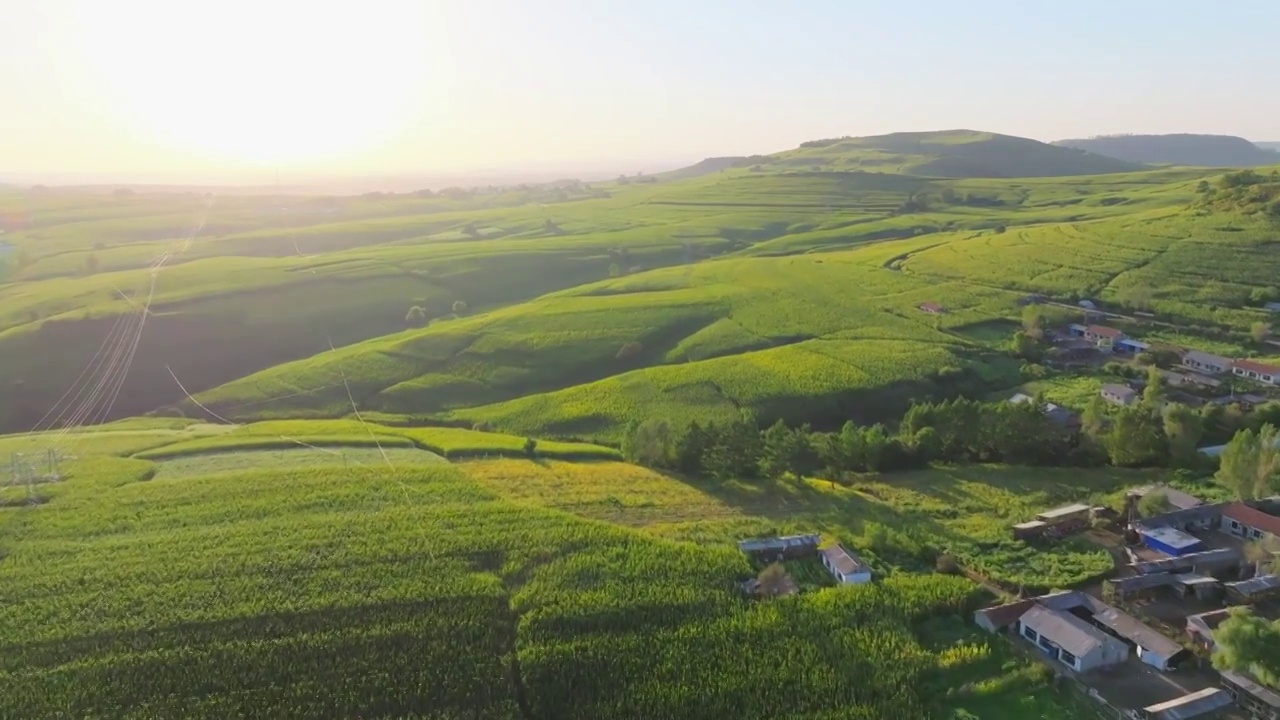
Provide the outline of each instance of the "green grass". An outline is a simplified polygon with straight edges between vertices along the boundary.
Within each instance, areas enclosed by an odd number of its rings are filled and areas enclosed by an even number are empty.
[[[644,528],[662,537],[706,543],[728,544],[742,537],[784,533],[820,532],[829,539],[845,541],[865,554],[879,572],[902,568],[931,569],[933,556],[948,551],[968,567],[1006,585],[1048,589],[1082,583],[1112,568],[1112,560],[1104,549],[1080,540],[1040,546],[1012,540],[1011,526],[1059,504],[1105,499],[1124,487],[1152,482],[1154,474],[1141,471],[1026,468],[1000,466],[950,467],[866,477],[847,488],[820,481],[727,483],[682,479],[627,465],[540,464],[515,459],[463,464],[464,471],[494,493],[511,501],[571,511],[584,517]]]
[[[565,497],[554,489],[508,500],[490,480],[472,479],[470,468],[545,467],[529,461],[498,460],[453,467],[437,462],[348,467],[313,461],[306,451],[248,451],[179,458],[161,463],[106,456],[81,456],[39,507],[0,507],[0,683],[0,713],[7,717],[270,717],[525,718],[521,703],[534,718],[750,718],[887,717],[924,720],[964,702],[1001,700],[1071,718],[1042,680],[1027,676],[1021,665],[995,667],[975,636],[958,649],[938,644],[936,626],[982,602],[975,586],[960,578],[899,573],[869,587],[824,589],[773,603],[749,603],[733,587],[753,570],[729,542],[701,544],[668,539],[643,527],[628,529],[538,505],[537,498]],[[558,476],[573,467],[575,485],[591,496],[590,482],[619,484],[618,492],[649,493],[606,465],[547,462]],[[344,422],[324,434],[320,423],[298,423],[315,437],[345,438]],[[970,694],[945,692],[971,680],[991,681]],[[279,424],[237,434],[250,439],[285,429]],[[520,492],[524,484],[507,482],[502,489]]]
[[[131,197],[11,190],[0,196],[0,208],[30,212],[34,225],[5,235],[24,262],[0,292],[0,429],[27,430],[64,394],[120,320],[152,296],[152,308],[126,377],[117,370],[108,384],[123,383],[115,402],[97,401],[92,417],[137,415],[184,399],[170,371],[192,392],[226,398],[237,419],[346,415],[343,375],[365,407],[398,414],[437,416],[614,377],[638,368],[743,355],[850,331],[859,339],[904,338],[900,320],[920,301],[942,301],[958,310],[938,330],[1009,316],[1012,294],[1033,290],[1110,295],[1137,286],[1153,286],[1161,310],[1201,322],[1246,327],[1257,313],[1227,309],[1272,278],[1256,219],[1230,220],[1228,210],[1197,216],[1195,181],[1206,172],[1182,169],[1057,177],[984,178],[976,165],[957,180],[923,176],[921,169],[944,158],[1038,164],[1041,174],[1076,173],[1098,159],[984,132],[874,137],[777,154],[756,172],[746,167],[651,184],[516,190],[462,197],[283,198],[267,196],[203,197],[141,193]],[[416,304],[437,320],[428,330],[405,329],[405,313]],[[910,195],[929,198],[926,212],[895,214]],[[618,349],[633,341],[647,349],[629,362],[615,362]],[[152,294],[147,264],[170,251]],[[450,321],[453,301],[465,300],[474,316]],[[601,283],[612,267],[649,271]],[[799,253],[824,251],[811,268],[795,265]],[[356,347],[348,357],[327,352],[330,344]],[[601,438],[616,432],[613,421],[569,423],[606,426]],[[929,342],[962,345],[973,338],[951,336]],[[1028,174],[1009,166],[997,175]],[[1000,204],[971,204],[966,195]],[[100,271],[86,274],[90,255]],[[1016,229],[992,236],[998,224]]]
[[[248,472],[260,470],[346,467],[362,467],[430,465],[445,462],[439,455],[414,448],[384,445],[383,449],[346,446],[284,447],[277,449],[250,449],[186,454],[160,458],[156,478],[166,480]]]

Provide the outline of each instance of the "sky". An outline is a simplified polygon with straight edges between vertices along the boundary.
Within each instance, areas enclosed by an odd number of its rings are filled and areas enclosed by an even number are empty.
[[[713,156],[774,152],[814,138],[965,127],[1047,140],[1115,133],[1206,132],[1280,141],[1280,94],[1275,85],[1274,37],[1280,26],[1280,2],[1265,0],[1207,3],[1196,0],[963,0],[645,0],[310,0],[111,0],[0,0],[0,175],[77,173],[175,178],[246,177],[250,174],[428,174],[535,169],[649,171]]]

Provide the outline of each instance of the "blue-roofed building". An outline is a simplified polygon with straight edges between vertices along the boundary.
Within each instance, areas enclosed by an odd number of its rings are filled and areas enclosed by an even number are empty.
[[[1163,526],[1159,527],[1140,527],[1139,532],[1145,545],[1152,549],[1174,557],[1205,551],[1206,547],[1200,539],[1187,533],[1172,527]]]
[[[1118,353],[1131,354],[1136,354],[1147,351],[1150,344],[1130,338],[1125,338],[1115,341],[1114,346],[1114,351]]]

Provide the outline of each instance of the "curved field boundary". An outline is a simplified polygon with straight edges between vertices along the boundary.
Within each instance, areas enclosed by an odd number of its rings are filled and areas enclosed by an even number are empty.
[[[377,442],[368,436],[308,436],[293,438],[279,437],[219,437],[183,442],[137,453],[134,458],[148,460],[164,460],[196,455],[253,450],[276,450],[312,447],[319,448],[372,448],[377,446],[401,448],[416,448],[415,443],[408,438],[389,435],[377,436]]]
[[[458,428],[429,427],[425,428],[404,428],[401,433],[411,440],[421,449],[436,453],[450,460],[503,457],[526,457],[525,437]],[[584,443],[548,441],[538,441],[533,455],[539,458],[575,461],[621,460],[621,452],[609,447]]]

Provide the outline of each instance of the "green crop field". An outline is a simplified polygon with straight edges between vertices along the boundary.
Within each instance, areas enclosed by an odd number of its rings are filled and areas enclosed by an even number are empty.
[[[939,465],[837,481],[709,479],[664,474],[621,462],[629,426],[653,418],[674,426],[754,418],[830,430],[848,422],[895,425],[912,402],[1030,392],[1081,408],[1116,368],[1063,371],[1009,351],[1031,293],[1070,309],[1090,298],[1130,335],[1241,356],[1272,357],[1264,303],[1280,300],[1280,178],[1266,167],[1247,177],[1207,168],[1151,168],[995,133],[953,131],[823,140],[769,156],[714,158],[670,173],[608,180],[335,197],[250,189],[0,187],[0,499],[0,718],[162,718],[691,719],[697,718],[1078,720],[1094,716],[1000,638],[978,634],[967,619],[991,595],[964,576],[939,573],[953,560],[991,587],[1045,589],[1091,582],[1113,566],[1108,552],[1081,539],[1037,546],[1011,539],[1008,527],[1060,502],[1114,502],[1123,487],[1160,480],[1158,471]],[[876,571],[872,586],[833,587],[816,560],[789,563],[803,593],[769,602],[745,597],[736,584],[760,572],[733,545],[745,536],[812,531],[856,549]]]
[[[1010,719],[1031,708],[1048,718],[1077,719],[1069,698],[1057,696],[1034,668],[1013,657],[1003,642],[977,633],[961,618],[983,598],[965,579],[896,570],[903,547],[881,547],[883,582],[868,587],[817,589],[798,598],[757,605],[739,597],[733,583],[752,572],[732,543],[734,529],[784,523],[778,514],[791,505],[786,522],[857,542],[892,507],[928,533],[929,499],[947,476],[907,476],[875,487],[909,494],[878,501],[871,486],[841,492],[806,486],[702,488],[627,465],[510,459],[470,461],[456,468],[416,449],[356,449],[342,462],[321,451],[303,448],[182,454],[159,462],[86,453],[70,461],[43,505],[0,507],[1,678],[8,689],[0,705],[5,717],[44,718],[71,709],[82,716],[137,717],[639,718],[774,717],[930,718],[962,709]],[[966,494],[1010,512],[1035,502],[1009,471],[995,468],[960,483]],[[344,441],[346,422],[253,425],[216,436],[250,438],[291,430]],[[472,433],[454,438],[460,447],[484,444]],[[1080,487],[1107,488],[1118,478],[1099,477]],[[162,428],[134,422],[133,433],[159,432]]]

